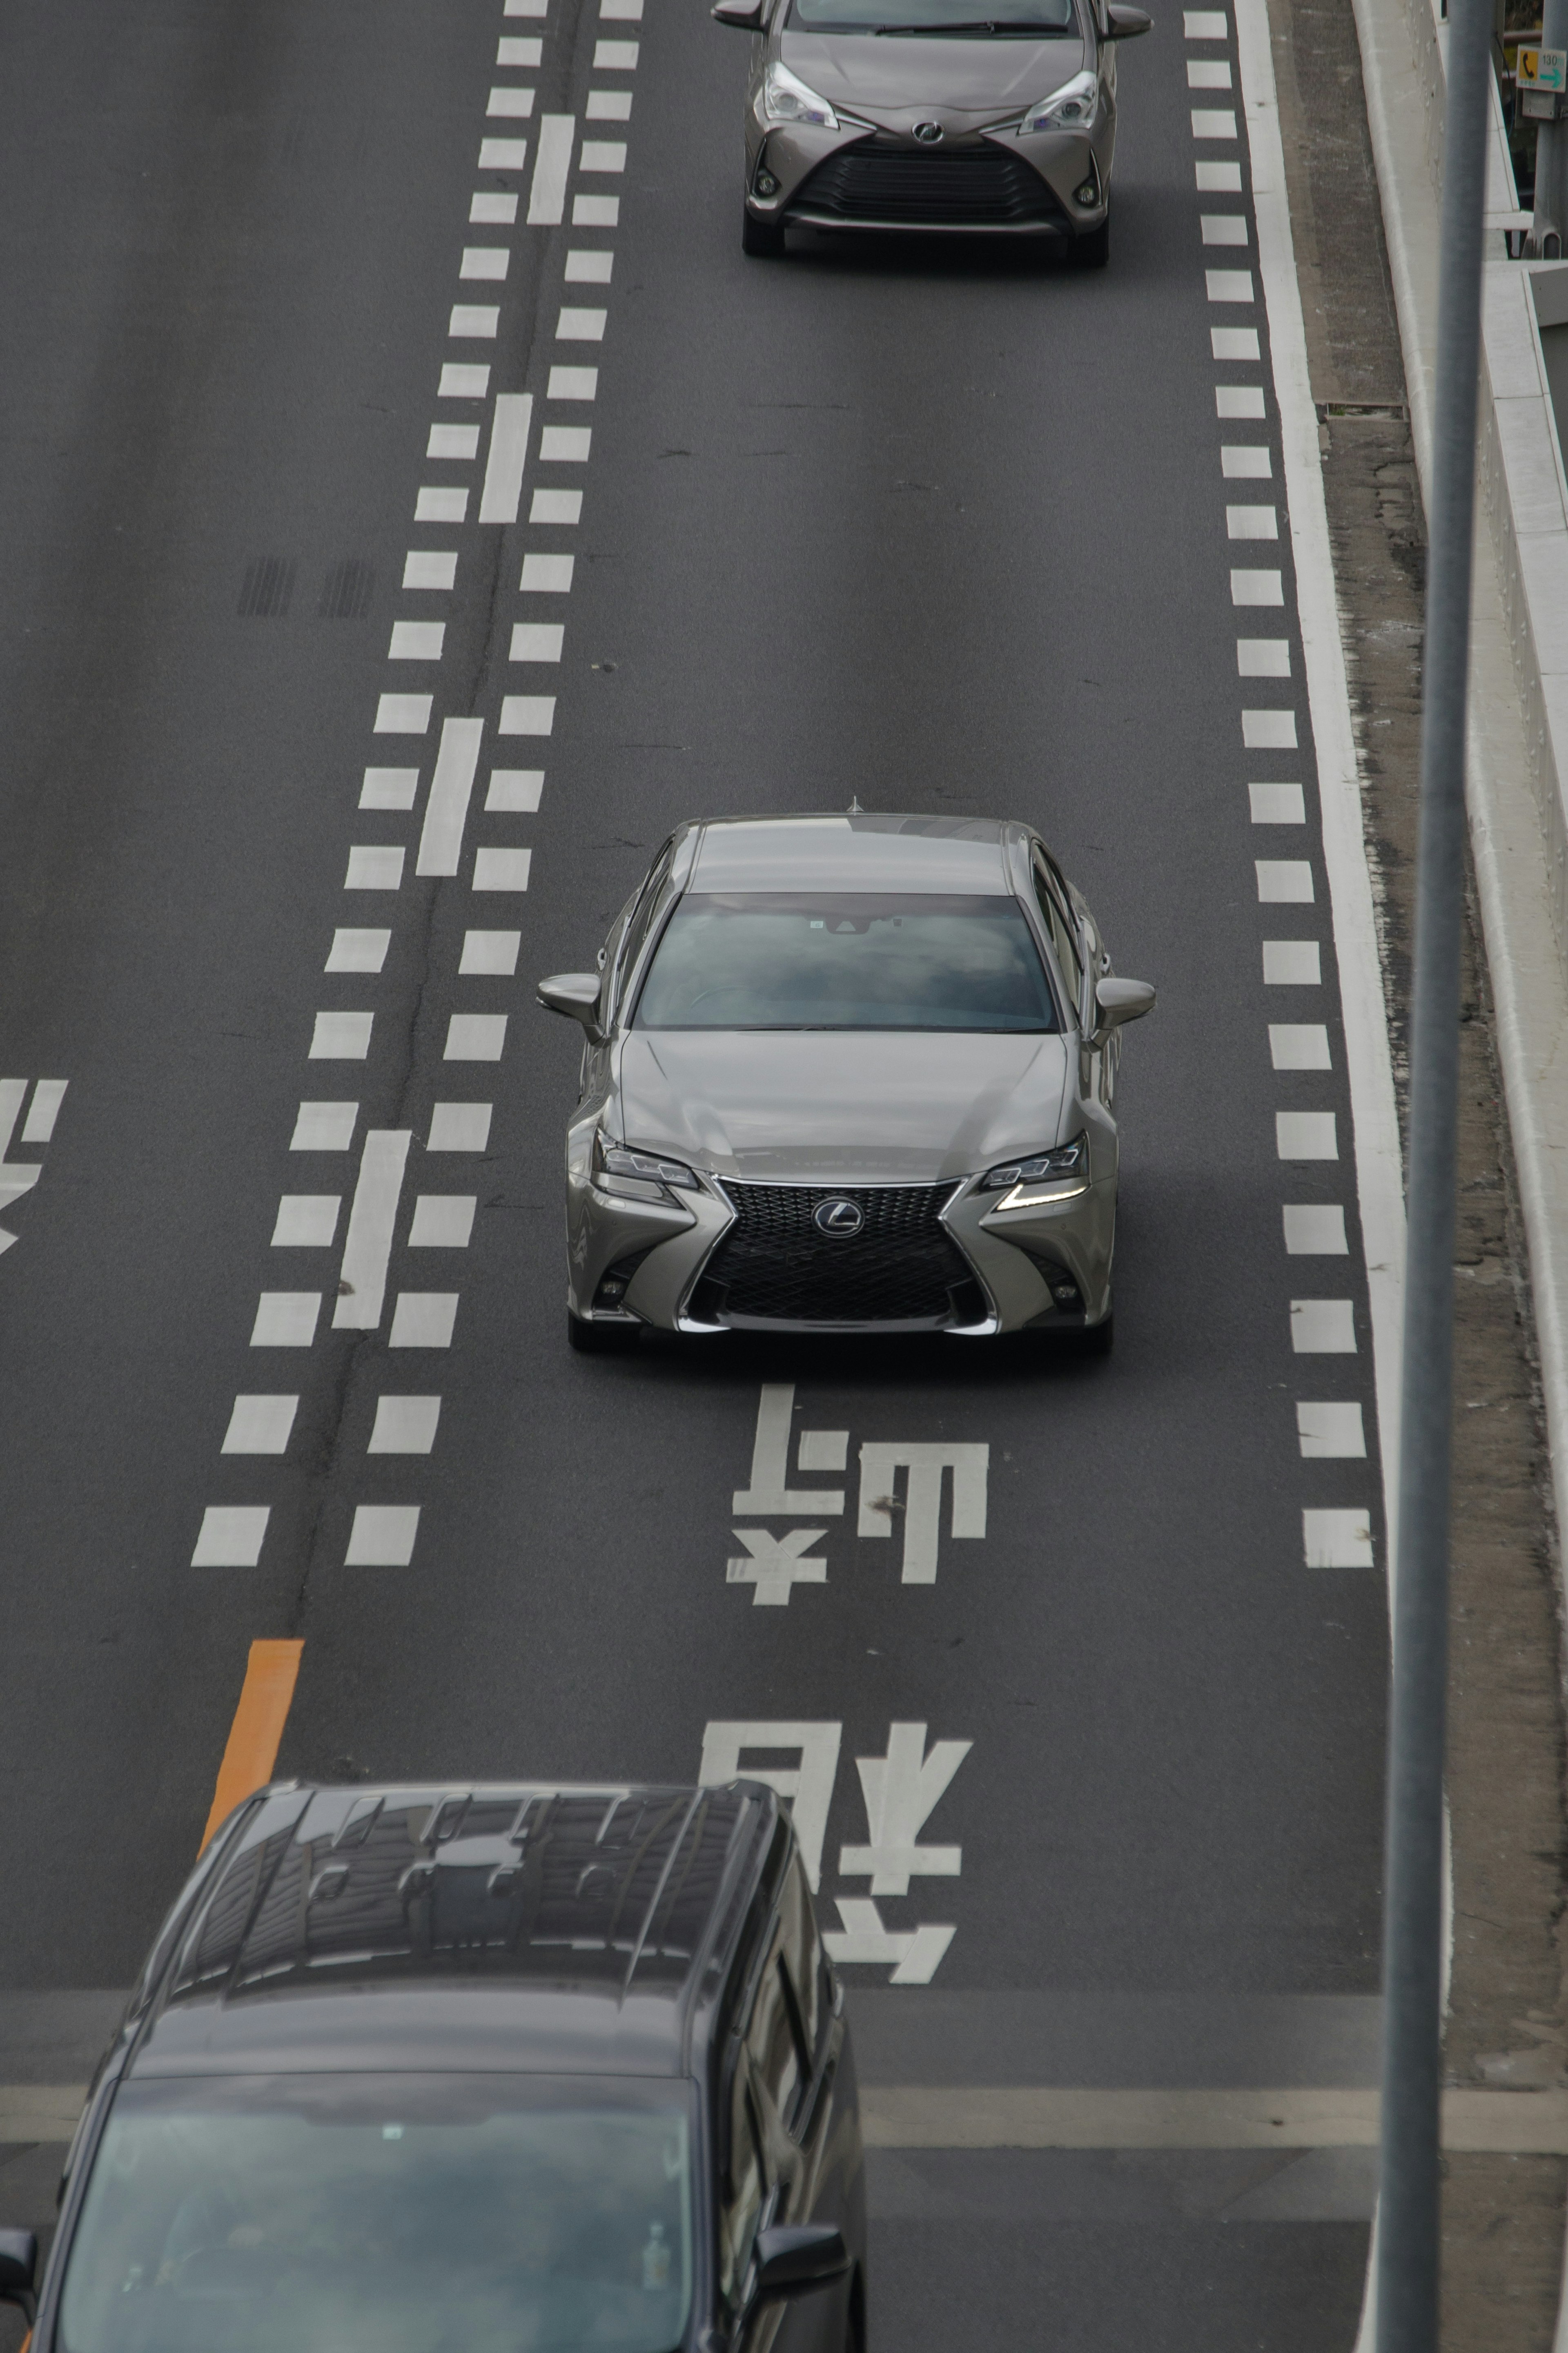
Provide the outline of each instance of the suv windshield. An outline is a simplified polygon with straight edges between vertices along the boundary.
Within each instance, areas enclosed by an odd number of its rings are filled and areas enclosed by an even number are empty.
[[[1042,961],[1020,906],[1010,896],[781,893],[690,894],[679,903],[658,944],[637,1007],[637,1029],[789,1029],[1052,1031],[1058,1026]]]
[[[691,2094],[685,2084],[482,2076],[324,2075],[132,2083],[116,2098],[68,2257],[59,2337],[68,2353],[550,2353],[613,2347],[626,2353],[668,2353],[685,2336],[692,2288]]]
[[[789,21],[791,29],[825,33],[949,37],[1038,38],[1079,37],[1080,28],[1073,0],[793,0]]]

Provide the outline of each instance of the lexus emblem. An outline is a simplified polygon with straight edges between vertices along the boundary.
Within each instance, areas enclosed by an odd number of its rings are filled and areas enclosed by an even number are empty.
[[[864,1214],[858,1204],[851,1198],[838,1197],[826,1198],[818,1203],[814,1213],[814,1222],[824,1235],[847,1239],[858,1233],[864,1223]]]
[[[915,124],[912,134],[915,140],[926,144],[939,143],[943,135],[942,126],[938,122],[927,121]]]

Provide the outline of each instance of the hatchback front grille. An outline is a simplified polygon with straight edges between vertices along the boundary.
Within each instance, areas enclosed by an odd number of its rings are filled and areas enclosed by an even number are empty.
[[[690,1306],[695,1316],[743,1326],[754,1324],[889,1325],[932,1329],[982,1319],[987,1306],[970,1266],[939,1219],[955,1187],[950,1185],[863,1188],[726,1183],[723,1188],[737,1216],[710,1257]],[[852,1200],[864,1220],[853,1235],[824,1233],[814,1220],[817,1205],[829,1200]]]
[[[989,142],[931,152],[867,141],[840,150],[823,161],[795,192],[789,209],[843,221],[918,227],[1066,227],[1066,215],[1048,185],[1026,163]]]

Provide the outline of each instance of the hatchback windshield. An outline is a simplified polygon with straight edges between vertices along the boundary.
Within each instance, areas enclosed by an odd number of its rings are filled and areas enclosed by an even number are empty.
[[[794,0],[789,21],[792,28],[817,32],[917,37],[1048,38],[1079,35],[1074,0]]]
[[[1022,911],[1011,897],[867,894],[725,893],[689,895],[677,908],[657,950],[635,1016],[638,1029],[794,1029],[1051,1031],[1058,1024],[1042,963]]]
[[[92,2176],[64,2283],[60,2332],[67,2353],[552,2353],[614,2347],[626,2353],[668,2353],[684,2337],[691,2295],[690,2096],[687,2086],[499,2077],[340,2076],[205,2079],[128,2085],[117,2097]]]

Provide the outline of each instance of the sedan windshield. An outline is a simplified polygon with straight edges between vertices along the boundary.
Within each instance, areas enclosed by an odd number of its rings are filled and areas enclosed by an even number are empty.
[[[679,904],[659,943],[636,1011],[638,1029],[784,1029],[1051,1031],[1058,1026],[1042,962],[1021,909],[1011,897],[819,893],[690,894]]]
[[[938,37],[1042,38],[1078,37],[1080,29],[1073,0],[891,0],[879,6],[877,0],[794,0],[789,21],[792,29],[825,33],[868,34]]]
[[[67,2353],[581,2353],[587,2348],[668,2353],[685,2336],[691,2295],[690,2094],[684,2084],[484,2076],[327,2075],[144,2083],[119,2094],[95,2165],[64,2282],[60,2337]]]

